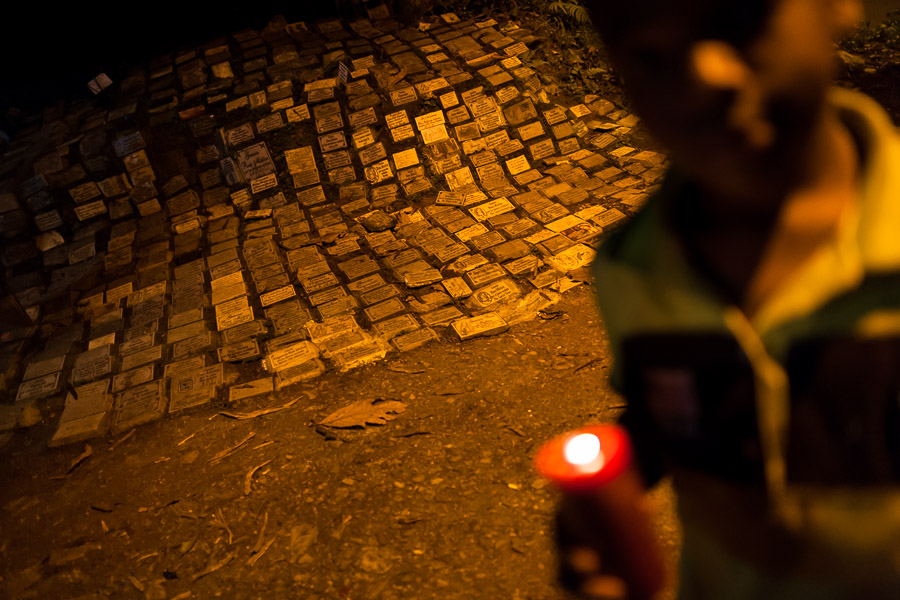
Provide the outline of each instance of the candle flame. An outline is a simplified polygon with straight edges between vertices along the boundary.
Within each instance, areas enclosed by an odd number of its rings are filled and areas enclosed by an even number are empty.
[[[599,438],[595,434],[585,433],[574,436],[565,444],[564,451],[565,457],[568,462],[575,465],[584,466],[592,464],[601,456],[601,446]]]

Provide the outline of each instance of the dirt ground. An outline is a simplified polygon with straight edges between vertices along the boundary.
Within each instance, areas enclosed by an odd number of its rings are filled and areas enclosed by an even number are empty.
[[[89,443],[91,455],[69,470],[89,447],[82,444],[53,450],[46,448],[53,415],[45,415],[46,424],[16,434],[0,467],[0,595],[10,598],[442,598],[564,598],[555,584],[551,524],[557,494],[533,473],[532,459],[541,442],[572,427],[614,419],[622,402],[605,384],[610,359],[587,286],[568,292],[549,319],[522,324],[501,335],[460,343],[443,341],[345,374],[329,373],[307,386],[297,386],[229,410],[251,411],[301,399],[289,409],[242,421],[222,416],[214,406],[141,427],[120,437]],[[345,431],[316,426],[325,415],[354,401],[374,398],[397,399],[408,408],[385,425]],[[659,533],[673,560],[678,537],[669,490],[655,493],[663,512]]]
[[[558,494],[532,471],[533,455],[543,441],[584,423],[613,421],[624,403],[605,383],[611,359],[587,285],[566,293],[545,319],[518,325],[501,335],[464,342],[441,341],[347,373],[330,372],[312,382],[233,406],[211,405],[112,437],[56,449],[46,448],[59,414],[45,413],[41,424],[15,433],[2,448],[0,467],[0,598],[126,598],[171,599],[205,598],[414,599],[561,599],[567,596],[556,586],[551,524]],[[317,425],[327,415],[358,400],[389,399],[405,403],[406,410],[382,426],[338,430]],[[897,119],[896,68],[866,55],[871,69],[847,73],[847,80],[884,102]],[[673,570],[680,536],[670,488],[663,486],[652,494],[659,508],[659,535]],[[280,407],[295,400],[288,408],[253,418],[237,419],[220,414]]]

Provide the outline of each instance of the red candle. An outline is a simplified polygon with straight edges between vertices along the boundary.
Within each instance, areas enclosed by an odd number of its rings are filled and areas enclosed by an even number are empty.
[[[609,573],[622,577],[628,587],[629,598],[636,600],[652,600],[665,586],[665,568],[657,537],[644,503],[645,488],[632,462],[632,448],[627,432],[616,425],[596,425],[573,431],[553,439],[541,448],[535,458],[538,471],[557,485],[564,495],[563,501],[597,542],[597,548]]]

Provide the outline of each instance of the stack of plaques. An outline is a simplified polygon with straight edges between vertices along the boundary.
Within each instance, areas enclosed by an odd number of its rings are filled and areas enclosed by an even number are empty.
[[[402,28],[381,5],[365,19],[243,31],[157,59],[111,88],[111,110],[86,102],[59,105],[31,118],[0,159],[0,228],[7,287],[47,335],[24,369],[4,371],[16,379],[14,400],[21,404],[66,395],[55,444],[127,428],[206,403],[244,401],[320,375],[330,368],[349,369],[444,337],[461,340],[498,333],[540,309],[579,282],[569,275],[589,264],[600,236],[640,207],[662,175],[664,157],[631,144],[636,118],[604,98],[588,97],[581,103],[561,103],[530,64],[535,36],[512,21],[463,21],[450,12],[418,28]],[[15,357],[25,333],[8,332],[0,343],[0,357]]]

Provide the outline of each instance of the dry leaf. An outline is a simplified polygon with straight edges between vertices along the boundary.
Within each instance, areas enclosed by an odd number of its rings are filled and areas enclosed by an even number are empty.
[[[318,538],[318,528],[306,524],[302,524],[292,527],[290,537],[290,563],[297,563]]]
[[[320,422],[321,425],[338,428],[363,427],[368,424],[373,425],[384,425],[389,420],[396,419],[396,415],[405,411],[407,404],[394,400],[386,400],[372,399],[353,403],[332,413]]]

